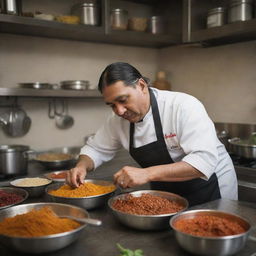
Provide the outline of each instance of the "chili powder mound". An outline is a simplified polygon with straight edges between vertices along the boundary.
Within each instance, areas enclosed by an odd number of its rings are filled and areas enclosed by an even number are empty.
[[[243,233],[246,231],[243,227],[236,222],[235,221],[231,221],[225,218],[221,217],[206,215],[204,216],[199,216],[192,219],[184,219],[178,220],[175,224],[175,228],[180,231],[186,233],[197,236],[210,237],[216,237],[234,235],[238,234]]]
[[[184,206],[174,201],[171,201],[167,199],[162,197],[145,193],[138,197],[134,197],[133,195],[126,195],[124,199],[117,199],[113,202],[112,207],[115,209],[126,213],[140,215],[153,215],[168,214],[177,212],[183,209],[185,207]]]
[[[51,178],[56,179],[65,179],[67,175],[67,173],[68,172],[64,171],[59,173],[54,173],[50,175]]]
[[[23,200],[23,197],[20,195],[13,193],[6,192],[2,190],[0,190],[0,207],[1,207],[17,203]]]

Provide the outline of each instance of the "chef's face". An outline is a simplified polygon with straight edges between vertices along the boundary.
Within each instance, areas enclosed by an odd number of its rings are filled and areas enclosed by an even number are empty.
[[[102,92],[104,99],[105,103],[111,107],[115,114],[133,123],[140,121],[145,116],[149,109],[150,104],[149,93],[147,85],[143,79],[139,79],[137,83],[133,86],[126,86],[123,81],[119,81],[111,85],[104,87]]]

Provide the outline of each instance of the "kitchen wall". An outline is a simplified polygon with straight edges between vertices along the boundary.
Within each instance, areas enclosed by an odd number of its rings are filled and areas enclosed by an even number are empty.
[[[208,48],[203,48],[196,45],[188,45],[171,47],[159,50],[155,49],[91,43],[50,39],[45,38],[0,34],[0,87],[16,87],[18,82],[28,82],[35,81],[57,83],[62,80],[73,79],[88,79],[93,87],[97,85],[98,78],[105,66],[116,61],[123,61],[131,63],[139,69],[143,75],[147,76],[153,80],[157,70],[162,69],[166,71],[172,84],[172,90],[185,92],[194,95],[202,101],[212,119],[217,122],[256,123],[256,85],[256,74],[255,70],[256,62],[256,41]],[[63,130],[57,129],[53,120],[48,118],[48,99],[32,98],[22,98],[18,101],[32,119],[32,126],[28,134],[20,138],[8,138],[0,128],[0,144],[26,144],[38,150],[62,146],[69,146],[82,145],[85,136],[94,132],[103,121],[110,110],[101,99],[94,100],[82,99],[69,99],[69,113],[75,118],[75,124],[71,129]]]
[[[176,91],[182,91],[193,95],[202,101],[212,119],[216,122],[241,123],[247,123],[256,124],[256,74],[255,70],[256,64],[256,41],[247,42],[207,48],[203,48],[195,44],[165,48],[160,51],[158,62],[160,68],[169,72],[169,78],[172,83],[172,89]]]
[[[0,87],[16,87],[18,82],[32,82],[36,81],[53,83],[57,83],[62,80],[70,80],[74,79],[89,80],[92,86],[96,88],[99,76],[105,67],[112,62],[121,61],[132,63],[146,76],[152,79],[157,69],[157,58],[158,50],[149,48],[129,47],[115,45],[111,45],[88,43],[76,41],[68,41],[43,38],[1,34],[0,37]],[[110,110],[104,103],[102,99],[90,100],[92,99],[69,99],[69,114],[73,116],[75,120],[75,124],[72,128],[65,130],[57,129],[53,120],[48,118],[48,103],[47,99],[33,98],[20,98],[18,102],[26,111],[32,120],[32,125],[29,133],[22,137],[18,138],[11,138],[6,136],[1,128],[0,131],[0,144],[23,144],[28,145],[37,150],[45,149],[62,146],[71,146],[82,145],[86,135],[94,132],[102,124]]]

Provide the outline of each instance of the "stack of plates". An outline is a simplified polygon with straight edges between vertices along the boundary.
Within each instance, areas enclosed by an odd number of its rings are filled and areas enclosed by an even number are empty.
[[[87,90],[89,86],[89,81],[83,80],[68,80],[64,81],[61,81],[60,84],[60,88],[63,89],[80,90]]]

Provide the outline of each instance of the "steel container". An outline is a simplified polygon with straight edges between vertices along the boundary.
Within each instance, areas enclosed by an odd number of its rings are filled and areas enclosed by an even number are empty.
[[[230,147],[231,152],[239,156],[250,159],[256,159],[256,143],[254,144],[253,145],[250,141],[250,139],[244,140],[236,137],[228,140]]]
[[[232,0],[230,3],[228,10],[228,23],[230,23],[238,21],[244,21],[252,19],[253,15],[253,1],[251,0]]]
[[[116,8],[118,9],[113,9],[111,12],[111,17],[110,15],[111,23],[111,28],[114,30],[127,30],[128,24],[128,12],[127,10]]]
[[[0,187],[0,191],[3,191],[7,193],[11,193],[16,194],[22,197],[23,198],[19,201],[12,204],[4,205],[5,206],[0,206],[0,210],[19,204],[20,204],[25,201],[28,197],[29,195],[27,191],[21,188],[7,187]]]
[[[171,217],[178,213],[178,212],[168,214],[152,215],[139,215],[127,213],[117,210],[112,207],[113,202],[118,199],[124,199],[129,194],[133,196],[138,197],[146,193],[168,199],[168,200],[177,202],[184,206],[183,211],[188,208],[188,201],[184,198],[178,195],[169,192],[153,190],[141,190],[133,192],[121,194],[109,199],[108,204],[109,208],[111,209],[114,216],[123,224],[129,227],[141,230],[158,230],[165,229],[169,228],[169,221]]]
[[[107,202],[108,199],[114,194],[115,190],[111,192],[94,196],[82,197],[66,197],[56,196],[49,193],[52,190],[56,190],[65,184],[60,182],[48,186],[46,189],[47,197],[48,195],[49,200],[60,203],[63,203],[75,205],[86,209],[92,209],[104,206]],[[90,182],[95,184],[100,185],[106,186],[113,185],[113,183],[109,181],[92,179],[86,179],[85,182]]]
[[[209,10],[207,17],[207,28],[215,27],[224,25],[225,23],[225,9],[222,7],[219,7]]]
[[[219,211],[215,210],[191,210],[175,215],[170,221],[170,226],[174,231],[175,237],[179,245],[184,249],[192,254],[210,256],[225,256],[232,255],[240,251],[244,246],[248,238],[251,227],[250,223],[242,217],[226,212]],[[189,219],[203,215],[208,215],[221,217],[226,218],[231,221],[235,221],[239,223],[246,231],[243,233],[235,235],[218,237],[206,237],[191,235],[180,231],[176,228],[175,223],[182,219]]]
[[[72,243],[80,237],[82,233],[83,229],[88,224],[81,224],[81,226],[71,231],[50,235],[46,236],[36,237],[28,237],[30,238],[22,237],[16,237],[12,236],[0,235],[0,243],[8,247],[12,250],[14,250],[25,253],[47,253],[61,249],[67,246]],[[28,212],[34,209],[39,209],[46,206],[51,208],[57,215],[62,216],[71,216],[81,218],[89,218],[89,214],[86,210],[70,205],[65,204],[49,203],[33,203],[29,204],[25,204],[11,207],[0,211],[0,221],[7,217],[13,217],[19,214],[23,214]]]
[[[52,180],[48,179],[46,179],[50,182],[44,185],[36,186],[19,186],[18,183],[27,178],[20,178],[22,179],[17,179],[10,182],[11,185],[17,188],[21,188],[27,191],[29,195],[29,197],[39,197],[43,195],[44,195],[46,187],[52,183]]]
[[[97,5],[94,1],[87,1],[89,2],[80,3],[73,6],[71,10],[71,13],[80,17],[80,23],[82,24],[89,25],[98,26],[100,22],[99,21],[99,9]]]
[[[153,16],[149,18],[148,23],[148,32],[152,33],[153,34],[164,34],[166,31],[166,26],[164,18],[161,16]]]
[[[27,172],[28,158],[29,146],[23,145],[0,145],[0,174],[4,176],[19,174],[19,175],[28,173]]]

